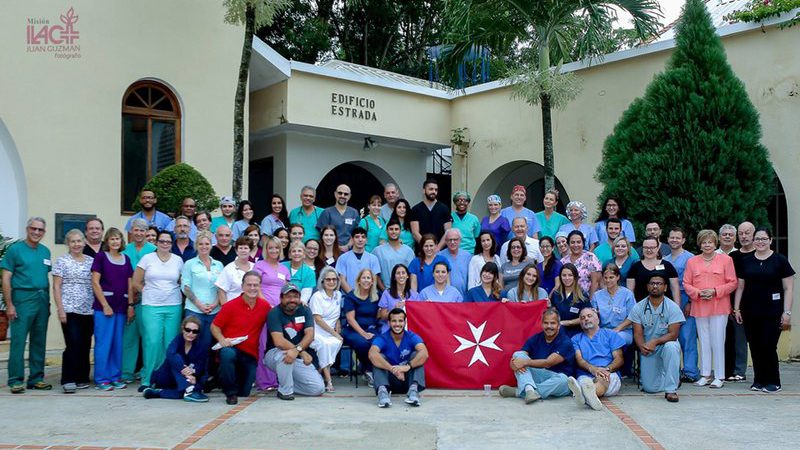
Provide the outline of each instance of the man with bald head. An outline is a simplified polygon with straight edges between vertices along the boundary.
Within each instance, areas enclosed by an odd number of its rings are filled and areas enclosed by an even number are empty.
[[[340,248],[343,253],[349,251],[352,245],[352,230],[357,227],[361,218],[357,210],[349,206],[348,203],[351,197],[351,188],[345,184],[340,184],[335,191],[335,197],[336,201],[335,205],[327,208],[321,213],[318,221],[316,227],[320,234],[323,227],[329,225],[333,226],[337,232]]]
[[[732,314],[729,315],[726,330],[725,350],[726,381],[733,382],[742,382],[746,381],[746,372],[748,352],[746,338],[743,325],[737,323]],[[737,233],[740,246],[739,250],[734,250],[728,255],[733,259],[737,274],[741,274],[740,262],[746,256],[755,251],[753,237],[754,239],[755,225],[748,221],[740,223],[737,229]],[[731,298],[732,305],[734,296],[732,293]]]
[[[539,248],[539,243],[538,239],[529,236],[528,223],[524,217],[517,217],[512,220],[511,227],[512,237],[517,237],[523,239],[525,243],[528,258],[533,259],[537,263],[543,262],[544,258],[541,254]],[[508,262],[507,252],[510,241],[506,241],[501,248],[498,255],[502,264]]]
[[[574,399],[579,406],[587,405],[595,410],[600,410],[604,407],[598,397],[615,395],[621,387],[621,380],[617,371],[623,366],[623,353],[622,349],[625,345],[624,339],[611,329],[601,328],[597,311],[587,306],[579,312],[579,319],[582,332],[572,337],[572,343],[574,347],[577,380],[572,377],[567,378],[568,387],[572,391]]]
[[[467,292],[468,271],[469,265],[472,255],[461,248],[462,235],[460,230],[456,228],[450,228],[445,233],[444,237],[446,248],[439,252],[439,255],[445,258],[449,264],[451,269],[450,274],[450,284],[459,291],[463,295]]]
[[[385,203],[381,206],[380,216],[387,222],[389,221],[394,210],[395,205],[400,197],[399,187],[394,183],[390,183],[385,184],[384,191],[384,195]]]

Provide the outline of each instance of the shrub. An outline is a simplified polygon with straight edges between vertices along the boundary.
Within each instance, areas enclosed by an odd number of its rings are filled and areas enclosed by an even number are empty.
[[[204,210],[211,211],[219,207],[219,199],[210,183],[201,173],[188,164],[180,163],[171,166],[163,170],[145,184],[144,189],[149,189],[156,193],[158,199],[157,208],[161,211],[168,213],[179,213],[182,200],[186,197],[192,197],[196,202],[198,211]],[[141,208],[137,197],[133,205],[133,209],[138,212]]]

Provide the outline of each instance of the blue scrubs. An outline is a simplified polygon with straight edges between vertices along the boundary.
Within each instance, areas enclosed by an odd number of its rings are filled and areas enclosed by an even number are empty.
[[[528,227],[528,236],[533,237],[535,233],[539,233],[541,229],[538,219],[533,211],[525,207],[517,213],[512,206],[501,209],[501,216],[506,218],[513,230],[513,219],[517,217],[525,217]],[[513,231],[510,231],[507,236],[507,240],[512,239],[514,236]]]
[[[426,265],[420,258],[414,258],[409,265],[409,275],[415,275],[417,279],[417,289],[420,293],[426,287],[433,285],[434,281],[433,276],[433,269],[436,264],[443,262],[448,265],[448,270],[450,270],[451,266],[445,258],[437,254],[434,257],[431,263]]]
[[[483,287],[484,286],[479,285],[468,290],[464,298],[463,302],[488,302],[499,301],[500,299],[493,296],[487,295]]]
[[[432,284],[424,289],[420,293],[420,298],[424,300],[435,302],[463,302],[463,297],[458,290],[449,285],[445,289],[441,294],[436,290],[435,285]]]
[[[601,367],[605,367],[613,362],[613,351],[623,348],[625,344],[624,340],[616,333],[608,329],[600,328],[592,338],[582,332],[576,335],[571,338],[575,350],[581,352],[581,356],[585,361],[594,366]],[[584,376],[593,377],[591,374],[579,367],[576,367],[578,376]]]
[[[697,380],[700,376],[698,364],[698,338],[695,318],[689,315],[681,328],[678,340],[683,353],[683,369],[682,374],[688,378]],[[687,262],[694,254],[685,250],[676,257],[672,254],[667,255],[663,259],[671,263],[674,267],[678,274],[681,298],[680,303],[681,311],[683,311],[687,303],[689,303],[689,298],[684,289],[683,284],[683,277]]]
[[[632,243],[636,241],[634,230],[632,223],[627,219],[621,219],[622,225],[622,232],[621,234],[625,237]],[[608,241],[608,236],[606,232],[606,228],[607,222],[604,220],[595,223],[595,232],[600,242],[604,242]]]
[[[355,288],[357,274],[362,270],[366,268],[370,269],[375,277],[381,275],[381,268],[378,259],[372,254],[365,251],[359,255],[351,250],[341,255],[336,262],[336,269],[338,273],[344,275],[351,289]]]
[[[400,245],[396,251],[388,242],[379,246],[371,252],[378,259],[380,267],[380,275],[386,289],[390,286],[392,271],[396,265],[401,264],[408,266],[415,257],[411,248],[405,245]]]
[[[581,231],[584,237],[584,250],[589,251],[590,246],[593,244],[598,244],[600,241],[595,232],[594,227],[588,224],[582,223],[577,229],[573,223],[569,222],[561,227],[558,231],[568,234],[571,232],[576,230]]]
[[[450,284],[457,289],[464,295],[467,291],[469,265],[473,255],[459,248],[458,252],[455,256],[451,254],[450,249],[445,249],[438,253],[449,263],[450,269]]]
[[[551,294],[551,305],[556,308],[559,312],[561,320],[573,320],[578,318],[580,311],[584,308],[592,306],[587,293],[583,292],[584,300],[573,303],[574,294],[570,294],[567,298],[563,298],[559,292],[554,290]],[[574,325],[572,326],[562,326],[561,329],[570,337],[571,337],[581,332],[580,325]]]
[[[602,328],[613,329],[625,320],[636,303],[632,291],[624,287],[619,287],[613,298],[610,294],[607,289],[597,290],[591,300],[592,305],[598,312],[600,320],[600,325]],[[632,344],[632,329],[629,328],[618,333],[625,341],[626,345]]]
[[[640,359],[640,375],[643,391],[650,393],[664,392],[675,393],[679,385],[681,354],[681,349],[677,341],[672,341],[657,346],[656,351],[648,356],[642,355]],[[644,299],[635,306],[628,317],[632,322],[642,325],[643,329],[645,342],[666,335],[670,324],[686,322],[679,305],[665,297],[660,306],[654,308],[649,299]]]

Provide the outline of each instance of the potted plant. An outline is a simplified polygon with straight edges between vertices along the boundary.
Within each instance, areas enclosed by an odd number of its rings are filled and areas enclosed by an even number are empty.
[[[0,278],[0,341],[6,340],[9,323],[6,311],[6,306],[2,292],[2,278]],[[0,260],[1,262],[11,244],[17,241],[10,238],[7,238],[0,234]]]

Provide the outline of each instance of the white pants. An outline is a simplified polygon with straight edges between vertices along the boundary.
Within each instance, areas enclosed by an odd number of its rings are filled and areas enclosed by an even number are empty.
[[[619,391],[621,387],[621,380],[617,371],[610,374],[609,385],[606,391],[603,395],[603,397],[608,397],[616,395]],[[594,382],[594,378],[586,375],[582,375],[578,377],[577,382],[581,383],[583,379],[589,380]]]
[[[714,378],[719,379],[724,379],[725,375],[725,339],[727,320],[727,315],[715,315],[706,317],[695,317],[697,332],[700,341],[701,353],[701,360],[700,375],[706,377],[710,377],[712,370],[712,361],[713,365]]]

